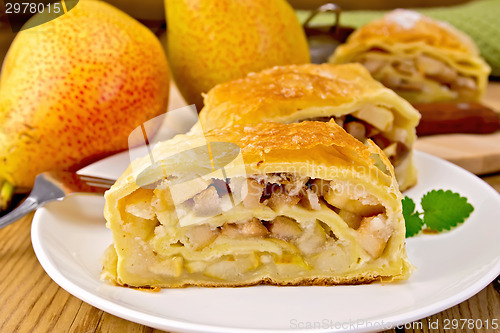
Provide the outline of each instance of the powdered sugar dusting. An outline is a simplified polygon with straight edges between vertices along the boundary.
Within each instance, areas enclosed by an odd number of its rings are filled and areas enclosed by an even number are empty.
[[[405,29],[409,29],[413,28],[418,21],[422,18],[422,15],[414,11],[402,9],[397,9],[386,15],[386,19],[395,23]]]

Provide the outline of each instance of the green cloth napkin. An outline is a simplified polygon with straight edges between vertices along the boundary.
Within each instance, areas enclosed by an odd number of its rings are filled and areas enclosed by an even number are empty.
[[[474,39],[480,51],[482,56],[489,64],[492,68],[491,75],[500,77],[500,0],[477,0],[464,4],[455,6],[431,8],[425,8],[413,9],[418,12],[435,19],[448,22],[466,33]],[[340,17],[341,25],[346,26],[359,27],[369,22],[382,16],[387,11],[344,11]],[[334,20],[333,14],[318,14],[315,19],[311,22],[311,26],[318,25],[331,25]],[[311,11],[300,10],[296,12],[301,22],[305,22]]]

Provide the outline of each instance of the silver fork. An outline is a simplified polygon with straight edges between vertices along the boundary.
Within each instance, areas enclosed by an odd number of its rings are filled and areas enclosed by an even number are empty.
[[[69,195],[77,193],[81,193],[102,194],[111,187],[115,180],[98,177],[77,174],[77,173],[59,171],[43,172],[37,176],[32,191],[22,204],[9,213],[0,218],[0,228],[4,227],[42,206],[46,203],[51,201],[60,200]]]

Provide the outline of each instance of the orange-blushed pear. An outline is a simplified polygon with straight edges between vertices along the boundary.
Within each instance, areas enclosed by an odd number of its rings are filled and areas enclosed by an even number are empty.
[[[32,18],[44,23],[19,32],[8,52],[0,76],[0,185],[1,191],[0,206],[5,206],[13,187],[29,189],[38,173],[49,170],[73,170],[109,154],[127,149],[129,132],[144,122],[167,111],[169,88],[169,74],[166,56],[161,44],[153,33],[133,18],[105,2],[83,0],[65,14],[51,20],[40,15],[50,15],[47,11]]]

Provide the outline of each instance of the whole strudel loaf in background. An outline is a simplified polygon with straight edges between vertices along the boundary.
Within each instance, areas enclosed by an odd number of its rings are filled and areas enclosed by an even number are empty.
[[[375,78],[413,104],[454,101],[479,101],[486,89],[490,67],[480,56],[474,41],[467,35],[449,24],[435,20],[413,11],[398,9],[389,13],[382,18],[371,22],[356,30],[348,39],[346,43],[337,48],[330,59],[331,63],[343,63],[358,62],[364,65]]]

